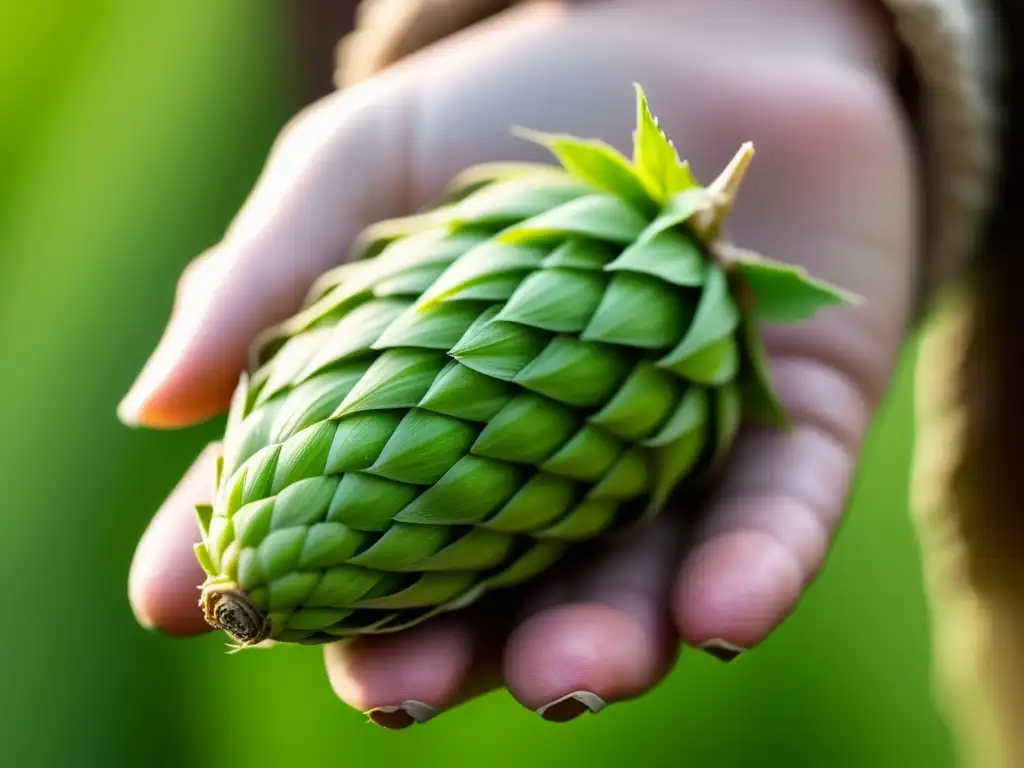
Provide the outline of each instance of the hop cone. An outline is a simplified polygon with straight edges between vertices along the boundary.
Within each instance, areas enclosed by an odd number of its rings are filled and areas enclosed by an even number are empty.
[[[782,426],[787,422],[765,375],[756,321],[798,321],[847,297],[797,270],[728,246],[721,229],[753,150],[746,144],[714,184],[701,186],[658,127],[639,88],[632,162],[601,142],[524,131],[524,137],[547,147],[562,165],[481,165],[456,178],[441,204],[419,215],[379,224],[364,232],[349,263],[322,276],[301,313],[261,337],[232,403],[212,504],[198,509],[202,540],[195,553],[208,575],[201,598],[207,620],[243,647],[266,640],[319,644],[361,634],[396,631],[470,604],[486,591],[522,584],[550,567],[568,548],[658,513],[676,487],[696,481],[726,453],[743,416]]]

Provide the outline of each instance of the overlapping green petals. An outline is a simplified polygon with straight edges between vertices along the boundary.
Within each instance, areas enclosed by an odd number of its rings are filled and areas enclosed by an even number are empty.
[[[726,456],[744,417],[784,427],[787,417],[773,390],[757,321],[798,322],[851,297],[797,270],[730,247],[707,233],[720,233],[739,179],[725,178],[703,188],[680,158],[637,87],[637,123],[631,160],[603,142],[525,131],[521,135],[548,148],[559,165],[491,164],[464,171],[433,209],[366,229],[352,249],[353,262],[326,273],[315,285],[302,312],[263,335],[232,402],[213,503],[197,508],[197,560],[209,576],[202,595],[207,618],[245,647],[265,638],[306,644],[399,630],[471,604],[490,590],[514,587],[539,575],[572,547],[661,511],[679,486],[699,479]]]

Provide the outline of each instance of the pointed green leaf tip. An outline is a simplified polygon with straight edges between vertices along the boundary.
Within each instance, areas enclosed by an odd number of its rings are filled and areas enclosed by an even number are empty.
[[[637,96],[637,120],[633,138],[633,163],[603,141],[583,139],[569,134],[546,133],[521,127],[513,128],[513,133],[522,139],[536,143],[548,149],[571,176],[593,188],[622,197],[642,211],[651,212],[651,203],[661,206],[677,194],[701,186],[693,175],[687,162],[681,161],[675,147],[658,125],[658,121],[650,111],[645,93],[638,84],[634,84]]]
[[[796,323],[809,319],[824,309],[845,305],[855,305],[861,302],[861,297],[838,288],[824,281],[815,278],[799,267],[766,259],[758,254],[733,247],[727,247],[722,255],[754,295],[753,316],[759,320],[780,323]]]
[[[663,203],[682,192],[700,185],[693,175],[688,163],[681,161],[674,146],[659,126],[658,121],[651,113],[645,93],[639,84],[634,84],[637,98],[637,126],[634,135],[634,164],[641,179],[651,196]]]
[[[521,138],[544,146],[552,153],[570,175],[593,188],[623,197],[641,210],[650,208],[650,198],[636,171],[625,157],[604,142],[579,138],[568,134],[551,134],[517,127],[513,132]]]

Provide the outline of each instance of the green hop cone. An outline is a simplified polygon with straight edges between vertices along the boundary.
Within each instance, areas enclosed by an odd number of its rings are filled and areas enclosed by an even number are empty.
[[[320,278],[301,313],[263,335],[232,402],[212,505],[197,509],[202,538],[195,554],[208,575],[200,597],[207,621],[243,648],[268,639],[311,644],[408,628],[442,612],[467,607],[487,591],[521,585],[544,572],[572,545],[593,540],[658,513],[675,488],[697,481],[725,455],[744,416],[783,428],[788,423],[767,379],[757,321],[796,322],[852,298],[795,269],[734,248],[723,239],[723,225],[754,150],[746,144],[715,182],[701,186],[652,118],[640,87],[632,162],[601,142],[529,132],[521,135],[548,148],[562,165],[499,164],[476,167],[456,178],[441,204],[421,214],[376,225],[363,232],[350,261]]]

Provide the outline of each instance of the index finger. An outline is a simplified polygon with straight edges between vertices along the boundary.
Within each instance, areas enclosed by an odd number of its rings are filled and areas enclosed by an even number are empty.
[[[296,311],[310,285],[327,269],[343,261],[346,248],[363,226],[400,213],[402,200],[395,148],[399,138],[394,114],[405,109],[402,94],[392,96],[386,83],[375,82],[375,102],[388,108],[369,108],[359,90],[334,94],[299,115],[281,135],[254,190],[222,240],[195,261],[180,279],[174,310],[160,342],[119,407],[118,413],[124,423],[154,427],[182,427],[208,419],[225,410],[246,362],[249,346],[258,334]]]

